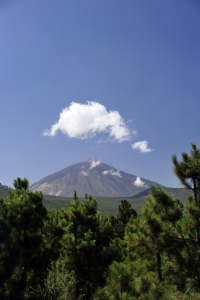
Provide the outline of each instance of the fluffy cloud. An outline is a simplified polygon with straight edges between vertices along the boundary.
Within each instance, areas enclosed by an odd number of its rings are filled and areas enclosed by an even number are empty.
[[[113,173],[115,171],[113,170],[106,170],[101,173],[105,175]]]
[[[141,151],[139,152],[150,152],[154,150],[155,149],[152,149],[148,148],[148,143],[145,139],[144,141],[138,142],[135,143],[130,146],[134,149],[137,149]]]
[[[122,177],[119,171],[117,171],[110,174],[116,176],[117,176],[121,178]]]
[[[96,133],[104,132],[108,133],[110,138],[119,142],[127,141],[131,139],[131,133],[124,120],[117,111],[107,111],[106,107],[96,102],[87,102],[87,104],[83,104],[72,102],[69,107],[64,108],[61,112],[58,122],[52,125],[50,129],[43,132],[43,136],[55,136],[59,130],[71,138],[87,139],[88,137],[92,137],[96,135]]]
[[[138,187],[144,187],[145,186],[145,182],[144,182],[139,178],[141,177],[137,177],[135,181],[136,182],[133,182],[134,185]]]
[[[109,174],[120,177],[121,178],[122,177],[119,171],[114,172],[114,170],[106,170],[101,173],[105,175]]]
[[[97,161],[93,160],[90,165],[90,169],[93,169],[94,168],[101,163],[101,161]]]

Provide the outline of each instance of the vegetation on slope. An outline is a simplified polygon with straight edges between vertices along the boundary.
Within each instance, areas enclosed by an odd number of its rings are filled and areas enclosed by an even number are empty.
[[[118,211],[118,206],[123,199],[128,199],[129,203],[134,207],[138,214],[141,214],[142,208],[151,192],[151,189],[147,189],[147,190],[136,195],[130,198],[124,197],[97,197],[96,199],[98,204],[97,209],[99,214],[103,215],[108,216],[109,214],[116,215]],[[43,203],[47,210],[59,210],[62,208],[69,209],[69,205],[73,198],[62,197],[56,196],[47,195],[43,195]],[[163,187],[164,190],[175,199],[180,199],[181,203],[185,204],[186,198],[191,192],[186,189],[182,188],[167,188]],[[2,189],[0,185],[0,197],[4,197],[5,201],[9,193],[9,189],[4,187]],[[84,199],[82,196],[79,200],[81,203]]]
[[[132,197],[131,198],[123,197],[97,197],[96,199],[98,204],[97,209],[99,213],[103,215],[108,216],[109,214],[116,215],[118,211],[118,206],[123,199],[128,199],[129,202],[140,215],[142,211],[142,208],[151,192],[151,188],[147,190]],[[74,199],[72,198],[61,197],[46,195],[44,195],[43,202],[47,210],[58,210],[62,208],[68,209],[69,207],[69,203]],[[182,188],[163,188],[167,193],[173,197],[173,199],[179,199],[184,205],[188,195],[192,193],[186,189]],[[79,201],[81,202],[85,199],[83,198],[79,198]]]
[[[0,185],[0,197],[3,197],[6,201],[7,196],[8,198],[10,188],[1,184]]]
[[[76,299],[89,300],[116,300],[120,299],[141,300],[153,299],[157,300],[200,299],[200,239],[199,235],[200,225],[200,151],[193,143],[191,154],[183,153],[181,162],[173,155],[174,171],[182,184],[192,193],[187,198],[185,205],[185,214],[183,214],[183,205],[179,200],[172,197],[161,187],[152,186],[151,193],[147,198],[142,210],[142,214],[138,215],[136,211],[127,200],[122,200],[118,207],[118,215],[101,216],[97,214],[97,200],[86,194],[84,199],[80,203],[75,191],[73,200],[69,204],[69,208],[49,211],[44,206],[42,192],[32,192],[28,190],[28,180],[17,178],[14,182],[15,190],[9,192],[7,201],[0,197],[0,299],[9,300],[41,299],[52,300]]]

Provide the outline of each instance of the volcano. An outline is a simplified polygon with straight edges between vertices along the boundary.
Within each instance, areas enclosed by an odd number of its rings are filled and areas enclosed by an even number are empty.
[[[145,190],[150,188],[152,184],[158,185],[158,183],[121,171],[98,160],[92,157],[84,162],[78,163],[65,168],[62,170],[48,176],[31,185],[29,188],[32,191],[36,191],[41,190],[46,195],[50,195],[66,197],[73,197],[74,191],[75,189],[79,197],[84,197],[86,193],[95,197],[99,196],[106,197],[130,197]]]

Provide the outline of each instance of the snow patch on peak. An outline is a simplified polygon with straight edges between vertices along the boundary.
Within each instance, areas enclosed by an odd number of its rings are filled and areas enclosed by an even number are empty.
[[[101,163],[101,162],[97,160],[98,161],[92,161],[90,165],[90,169],[93,169],[94,168]]]

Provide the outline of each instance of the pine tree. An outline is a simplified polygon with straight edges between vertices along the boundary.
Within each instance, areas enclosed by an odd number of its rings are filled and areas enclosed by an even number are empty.
[[[136,294],[133,288],[132,287],[132,281],[131,270],[129,267],[129,265],[122,262],[115,262],[115,261],[110,265],[109,272],[109,277],[107,278],[106,287],[97,290],[95,296],[95,300],[106,299],[116,299],[126,300],[131,299],[131,297],[135,294]]]
[[[37,286],[38,282],[46,273],[47,268],[50,263],[50,259],[46,254],[45,250],[46,248],[44,242],[43,244],[42,230],[47,212],[42,202],[42,192],[37,192],[33,193],[28,190],[28,180],[26,179],[22,180],[18,178],[14,182],[15,190],[9,192],[8,202],[0,203],[0,216],[5,220],[9,227],[12,243],[18,251],[17,262],[11,274],[2,287],[6,296],[6,299],[13,300],[22,299],[28,286],[30,285],[34,287]],[[11,250],[11,255],[13,255]]]
[[[200,149],[197,149],[196,143],[192,143],[192,149],[189,156],[186,151],[182,153],[182,161],[179,162],[175,153],[172,157],[172,159],[174,166],[173,170],[175,174],[179,179],[181,184],[185,187],[189,189],[193,192],[193,198],[191,195],[188,200],[188,204],[186,205],[187,217],[184,223],[187,221],[187,225],[184,227],[188,235],[181,234],[184,243],[187,250],[188,255],[190,259],[190,262],[193,266],[193,270],[197,279],[198,288],[200,285],[200,238],[199,234],[200,224],[200,166]],[[191,226],[189,232],[187,230],[187,226]],[[195,244],[196,252],[193,248],[194,243]],[[180,226],[180,231],[182,232],[182,226]],[[195,230],[195,236],[193,235]]]
[[[118,210],[118,215],[117,215],[120,220],[122,221],[124,227],[125,227],[131,217],[135,217],[137,216],[137,212],[132,208],[131,209],[131,204],[126,200],[121,200],[121,205],[119,205]]]
[[[127,242],[127,254],[126,263],[132,266],[134,288],[138,294],[136,299],[143,299],[142,296],[146,295],[147,298],[154,295],[154,299],[161,299],[165,289],[172,284],[176,284],[181,285],[184,271],[178,263],[182,258],[181,254],[176,252],[180,251],[184,246],[182,242],[177,237],[176,225],[182,217],[183,207],[178,200],[174,200],[160,187],[156,188],[153,184],[151,194],[143,208],[143,215],[139,216],[135,219],[131,219],[126,228],[125,239]]]
[[[62,227],[60,223],[60,212],[58,211],[49,211],[44,221],[44,226],[41,232],[43,240],[46,246],[45,254],[53,261],[55,261],[59,258],[61,251],[62,246],[61,241],[62,238],[65,232]]]
[[[153,239],[152,241],[155,247],[158,277],[159,281],[163,281],[162,270],[161,272],[162,267],[161,254],[164,250],[165,253],[173,253],[172,249],[177,248],[177,240],[173,237],[178,236],[175,229],[175,225],[182,217],[183,205],[179,201],[175,200],[169,195],[159,186],[156,188],[154,184],[152,187],[151,194],[143,208],[142,207],[143,215],[147,221],[148,227],[150,231],[150,235]]]
[[[75,284],[76,284],[73,270],[71,273],[67,272],[67,271],[64,265],[59,269],[55,262],[51,262],[51,267],[48,271],[48,275],[44,282],[43,286],[41,285],[38,286],[37,289],[32,289],[34,288],[30,287],[30,293],[34,298],[32,299],[37,300],[35,299],[42,300],[75,300]]]
[[[97,216],[97,201],[91,196],[87,197],[87,193],[83,202],[79,205],[76,193],[74,193],[74,199],[70,204],[70,209],[67,211],[61,210],[61,220],[62,226],[65,231],[62,241],[63,248],[60,263],[61,264],[65,261],[65,257],[67,257],[67,261],[66,266],[69,272],[74,271],[76,282],[76,298],[78,299],[84,294],[84,299],[88,300],[92,299],[92,296],[97,287],[103,285],[105,281],[105,273],[115,254],[116,249],[115,245],[110,245],[113,232],[110,222],[103,222],[103,219]]]
[[[3,211],[7,209],[6,204],[3,199],[4,198],[0,198],[0,299],[4,300],[8,298],[10,294],[10,286],[12,286],[12,281],[11,279],[14,271],[18,263],[19,249],[18,245],[13,241],[12,236],[12,229],[9,224],[7,220],[2,216],[3,212]]]

